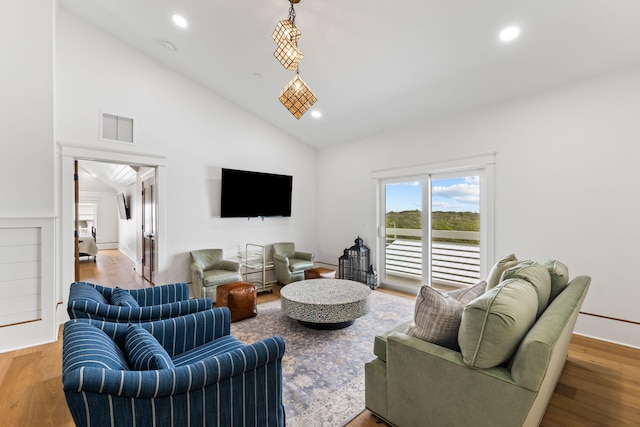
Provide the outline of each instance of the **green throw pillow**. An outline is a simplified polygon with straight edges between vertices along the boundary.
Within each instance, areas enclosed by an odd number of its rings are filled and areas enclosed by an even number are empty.
[[[458,334],[458,341],[465,364],[470,367],[479,368],[489,368],[502,364],[510,359],[522,339],[535,322],[538,305],[538,297],[533,285],[521,279],[508,279],[485,293],[468,304],[464,309]]]
[[[550,274],[551,284],[551,289],[549,303],[551,303],[555,298],[560,293],[565,289],[569,282],[569,276],[568,267],[560,261],[554,260],[548,260],[543,264],[548,270]]]
[[[490,271],[486,281],[487,282],[486,289],[487,291],[492,288],[496,286],[500,281],[501,276],[505,270],[518,264],[518,260],[514,253],[506,256],[501,259],[494,265]]]
[[[548,305],[551,288],[551,281],[549,273],[546,267],[541,264],[530,260],[520,262],[520,263],[504,271],[501,277],[501,281],[514,278],[522,279],[533,286],[538,296],[538,302],[537,317],[539,317]]]

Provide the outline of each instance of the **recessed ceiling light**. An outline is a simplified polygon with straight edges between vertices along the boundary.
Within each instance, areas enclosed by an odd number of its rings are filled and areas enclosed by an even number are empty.
[[[500,34],[500,39],[505,42],[507,42],[511,41],[515,39],[519,36],[520,32],[520,27],[516,26],[509,26],[501,31]]]
[[[311,112],[312,117],[316,118],[320,118],[322,117],[322,113],[320,111],[316,110],[315,110]]]
[[[175,25],[180,26],[178,27],[184,28],[188,27],[188,23],[186,19],[180,15],[174,14],[173,16],[172,14],[172,19]]]
[[[175,51],[176,49],[175,45],[172,43],[168,41],[160,41],[161,46],[165,48],[166,50],[171,51]]]

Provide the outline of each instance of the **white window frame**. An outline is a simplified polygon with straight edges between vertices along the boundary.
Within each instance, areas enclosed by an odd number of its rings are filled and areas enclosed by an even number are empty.
[[[416,294],[420,287],[404,285],[387,281],[385,274],[385,256],[384,252],[386,235],[385,226],[385,210],[386,206],[385,191],[385,184],[416,179],[423,180],[431,176],[441,177],[472,173],[480,177],[480,254],[480,277],[486,277],[494,261],[495,255],[495,236],[494,232],[495,212],[494,194],[495,152],[455,159],[405,167],[373,171],[372,176],[375,183],[377,209],[376,220],[376,260],[382,286]],[[431,208],[430,185],[423,185],[423,209]],[[428,248],[423,260],[423,272],[429,271],[424,264],[429,262],[431,255],[431,247],[427,244]],[[423,241],[430,241],[431,235],[430,227],[423,227]],[[426,284],[431,285],[430,273]]]

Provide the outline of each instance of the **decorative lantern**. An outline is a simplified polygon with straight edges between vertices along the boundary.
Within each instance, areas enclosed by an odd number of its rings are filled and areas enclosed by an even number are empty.
[[[373,290],[375,290],[378,286],[377,277],[377,273],[373,265],[370,265],[368,272],[367,270],[366,280],[366,284]]]
[[[339,265],[338,278],[347,280],[350,278],[349,273],[349,264],[348,249],[345,248],[344,251],[343,255],[339,257]]]
[[[350,280],[361,282],[366,284],[367,274],[367,269],[369,265],[369,248],[363,245],[363,240],[359,237],[356,238],[355,243],[348,251],[349,265],[349,272]]]

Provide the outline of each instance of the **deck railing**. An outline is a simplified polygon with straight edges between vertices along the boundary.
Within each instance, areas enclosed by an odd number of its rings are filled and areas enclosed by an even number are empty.
[[[477,283],[480,279],[480,250],[479,246],[480,232],[474,232],[443,230],[432,230],[432,282],[447,284],[469,285]],[[386,228],[386,276],[398,276],[409,282],[415,281],[417,285],[427,281],[422,279],[422,254],[423,246],[421,229]]]

